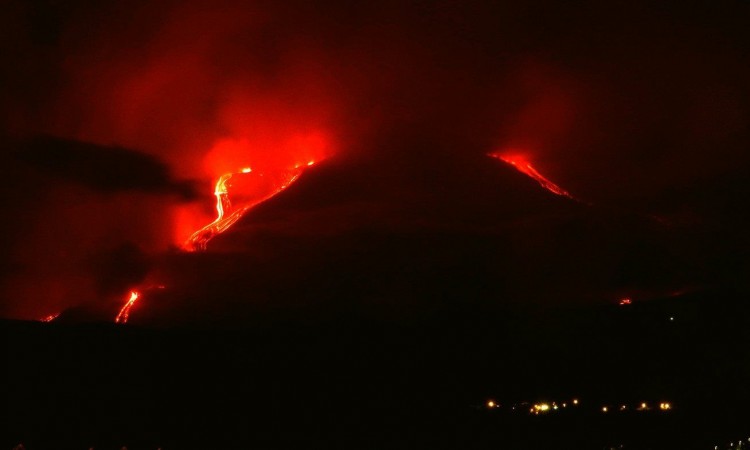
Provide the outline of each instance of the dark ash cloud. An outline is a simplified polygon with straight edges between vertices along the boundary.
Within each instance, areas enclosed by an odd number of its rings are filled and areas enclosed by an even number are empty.
[[[152,155],[115,146],[110,147],[90,143],[44,136],[40,136],[21,143],[15,155],[19,160],[45,172],[69,182],[78,183],[95,191],[106,193],[113,193],[125,191],[138,191],[157,194],[174,194],[183,200],[191,200],[198,197],[191,182],[174,180],[170,174],[167,166]]]

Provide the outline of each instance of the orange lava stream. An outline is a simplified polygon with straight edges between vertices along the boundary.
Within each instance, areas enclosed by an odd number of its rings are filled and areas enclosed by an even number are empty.
[[[238,171],[227,173],[219,177],[215,185],[214,192],[216,199],[216,206],[217,216],[215,220],[193,233],[187,241],[182,246],[183,250],[190,252],[200,250],[205,250],[207,244],[212,238],[225,231],[241,218],[248,211],[253,207],[269,199],[288,187],[298,178],[306,167],[314,165],[315,161],[310,161],[305,164],[298,164],[291,170],[266,174],[253,173],[252,168],[243,168]],[[232,178],[236,177],[237,181],[244,176],[254,176],[261,177],[270,184],[263,187],[243,191],[241,187],[235,194],[240,196],[239,206],[234,205],[230,199],[231,183]],[[115,318],[115,323],[120,324],[127,323],[132,307],[143,296],[139,290],[131,290],[125,303]],[[156,289],[164,289],[164,285],[157,285]],[[49,320],[53,320],[55,316],[50,316]],[[47,318],[41,320],[47,321]]]
[[[121,309],[119,313],[115,319],[115,323],[121,323],[123,324],[127,322],[129,315],[131,309],[135,303],[140,297],[140,293],[134,290],[129,293],[129,297],[125,305]]]
[[[576,200],[572,195],[545,177],[532,166],[524,156],[512,155],[493,153],[488,156],[499,159],[511,165],[518,170],[536,181],[541,186],[547,190],[557,195],[567,197],[571,199]]]
[[[204,250],[208,241],[216,235],[224,231],[239,219],[247,208],[239,208],[227,216],[225,213],[231,209],[231,204],[227,187],[227,183],[235,173],[229,173],[221,176],[216,183],[214,194],[217,200],[216,207],[217,213],[217,217],[214,221],[195,232],[182,247],[187,251]]]
[[[238,206],[233,206],[230,197],[229,181],[234,177],[246,175],[252,173],[251,168],[244,168],[239,171],[224,174],[217,180],[214,191],[216,201],[217,219],[193,233],[183,245],[183,250],[190,252],[198,250],[205,250],[208,242],[215,236],[224,232],[240,219],[251,208],[271,198],[292,184],[301,174],[305,166],[298,165],[294,169],[286,172],[281,176],[278,186],[269,194],[256,196]],[[315,161],[309,161],[306,166],[312,166]]]

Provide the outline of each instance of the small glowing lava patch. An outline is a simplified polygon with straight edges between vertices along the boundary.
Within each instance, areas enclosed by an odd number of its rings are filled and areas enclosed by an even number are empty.
[[[41,322],[51,322],[55,320],[60,314],[61,313],[54,313],[56,314],[51,314],[40,319]]]

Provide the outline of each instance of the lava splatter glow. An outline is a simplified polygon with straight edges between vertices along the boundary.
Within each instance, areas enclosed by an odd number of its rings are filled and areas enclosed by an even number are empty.
[[[115,323],[122,324],[126,323],[129,317],[130,311],[134,304],[140,297],[140,293],[134,290],[129,292],[129,296],[127,301],[118,314],[115,319]]]
[[[522,173],[532,178],[541,186],[554,194],[576,200],[572,195],[548,179],[535,169],[526,157],[522,154],[502,153],[492,153],[488,156],[499,159],[509,164]]]

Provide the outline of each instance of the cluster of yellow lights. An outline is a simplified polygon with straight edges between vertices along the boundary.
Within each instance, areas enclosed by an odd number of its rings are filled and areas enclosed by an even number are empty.
[[[542,403],[536,403],[532,405],[529,410],[532,414],[546,413],[546,412],[558,410],[562,408],[567,408],[569,404],[568,402],[563,402],[559,403],[555,402],[544,402]],[[491,399],[486,401],[485,406],[489,409],[494,409],[499,408],[502,406],[494,400]],[[578,399],[571,399],[573,400],[569,403],[573,405],[578,405],[579,402]],[[516,404],[510,408],[514,410],[516,409]],[[520,405],[528,405],[528,403],[523,403]]]
[[[658,409],[663,411],[672,410],[672,405],[668,402],[662,402],[658,404]],[[651,409],[647,402],[643,402],[638,405],[635,409],[639,411],[646,411]],[[606,413],[610,411],[610,407],[606,405],[601,407],[601,412]],[[619,411],[625,411],[630,408],[624,404],[618,407]]]
[[[531,404],[525,402],[520,404],[524,409],[527,408],[530,414],[537,415],[555,411],[570,407],[579,405],[579,399],[573,399],[569,402],[543,402]],[[604,405],[599,409],[603,413],[607,413],[614,410],[625,411],[632,408],[624,403],[618,407],[609,405]],[[648,402],[643,402],[632,407],[633,410],[642,411],[647,411],[652,409]],[[485,406],[489,409],[494,409],[501,408],[501,404],[491,399],[486,401]],[[658,410],[667,411],[672,409],[672,404],[668,402],[660,402],[658,405]],[[518,405],[514,405],[509,409],[516,410]]]
[[[748,448],[743,445],[743,443],[742,439],[741,439],[737,441],[737,445],[736,447],[737,449]],[[729,448],[735,448],[734,442],[732,440],[729,444]],[[714,450],[720,450],[720,448],[717,444],[715,447],[714,445]],[[750,437],[747,438],[748,446],[750,446]],[[727,447],[721,447],[722,449]]]
[[[546,412],[559,410],[561,408],[567,408],[568,404],[564,402],[558,405],[557,403],[554,402],[550,403],[544,403],[534,404],[532,408],[530,409],[530,413],[535,414],[546,413]],[[577,405],[577,399],[572,403]]]

